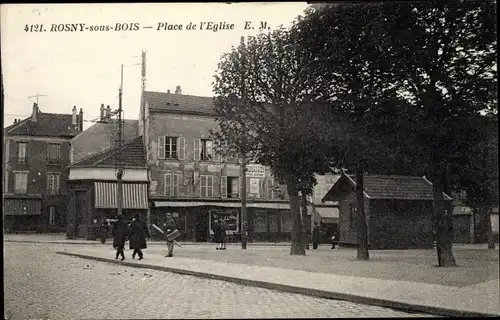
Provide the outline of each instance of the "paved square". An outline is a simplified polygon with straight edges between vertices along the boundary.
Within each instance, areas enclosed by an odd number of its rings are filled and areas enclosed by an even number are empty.
[[[5,315],[7,319],[72,319],[179,318],[292,318],[377,317],[403,317],[424,316],[379,307],[363,305],[349,302],[316,298],[253,287],[248,287],[222,281],[204,279],[158,271],[138,269],[79,259],[55,254],[62,247],[49,244],[36,244],[4,243],[5,265],[4,275],[5,295]]]

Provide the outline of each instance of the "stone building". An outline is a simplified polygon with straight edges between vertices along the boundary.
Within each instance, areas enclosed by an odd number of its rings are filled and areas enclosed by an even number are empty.
[[[24,231],[57,232],[65,229],[66,224],[67,192],[66,180],[68,176],[68,166],[70,162],[70,150],[69,141],[83,130],[83,110],[77,111],[77,107],[73,107],[72,114],[43,113],[38,107],[37,103],[33,103],[32,116],[22,120],[17,120],[11,125],[4,129],[3,160],[4,158],[3,173],[4,201],[3,205],[4,225],[8,232]]]

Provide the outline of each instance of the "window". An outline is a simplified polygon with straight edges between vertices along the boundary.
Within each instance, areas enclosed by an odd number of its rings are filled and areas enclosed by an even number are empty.
[[[233,177],[221,176],[221,181],[220,185],[221,189],[221,197],[224,198],[238,198],[239,196],[239,178],[237,177]]]
[[[273,179],[267,179],[267,199],[274,199],[274,183]]]
[[[59,174],[57,173],[49,173],[47,176],[47,193],[53,195],[59,194]]]
[[[213,197],[213,176],[203,175],[201,175],[200,178],[200,192],[202,197]]]
[[[54,206],[50,206],[49,209],[49,225],[51,226],[55,226],[55,208]]]
[[[201,140],[201,147],[200,160],[205,161],[212,161],[213,159],[213,142],[210,140]]]
[[[17,150],[17,162],[21,163],[25,163],[27,160],[26,153],[26,149],[27,143],[23,142],[18,142],[17,145],[18,149]]]
[[[27,187],[28,177],[28,173],[26,172],[15,172],[15,183],[14,181],[15,188],[14,192],[23,194],[27,193]]]
[[[186,138],[182,137],[162,136],[158,138],[158,159],[182,160],[186,159],[185,158],[185,139]]]
[[[358,222],[357,215],[357,210],[356,205],[351,203],[350,205],[349,203],[349,212],[350,228],[351,230],[355,230],[357,227],[357,220]]]
[[[47,158],[49,163],[57,163],[59,162],[61,158],[61,154],[60,150],[61,148],[60,144],[53,143],[49,143],[51,144],[48,144],[48,158]]]
[[[179,174],[173,173],[175,174],[169,173],[165,173],[164,188],[164,195],[167,196],[174,197],[178,196],[179,184]]]

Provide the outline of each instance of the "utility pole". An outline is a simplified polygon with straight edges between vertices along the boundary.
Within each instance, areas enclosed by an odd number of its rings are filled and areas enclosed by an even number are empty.
[[[123,195],[123,161],[122,157],[123,149],[122,151],[123,134],[123,130],[122,125],[123,127],[122,114],[122,104],[123,82],[123,63],[121,66],[121,81],[119,91],[119,97],[118,120],[118,143],[117,162],[118,166],[117,167],[117,210],[118,215],[122,215]]]
[[[47,95],[40,94],[36,93],[38,94],[26,97],[29,99],[32,98],[36,98],[36,102],[38,106],[39,104],[39,97],[47,97]]]
[[[242,153],[241,160],[240,172],[241,186],[241,212],[242,220],[241,224],[242,228],[241,233],[242,249],[246,251],[247,245],[247,211],[246,204],[247,200],[246,179],[246,155]]]
[[[146,51],[142,51],[141,68],[141,97],[142,119],[142,129],[143,127],[142,133],[144,145],[147,147],[146,132],[146,105],[145,101],[146,79]],[[149,229],[151,225],[151,214],[150,209],[148,204],[148,208],[146,212],[146,223]],[[148,176],[149,174],[149,166],[147,163],[148,169]]]

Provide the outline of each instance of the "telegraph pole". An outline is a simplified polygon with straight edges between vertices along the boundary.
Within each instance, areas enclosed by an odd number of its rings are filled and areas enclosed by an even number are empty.
[[[118,160],[117,177],[117,207],[118,215],[122,215],[123,197],[123,165],[122,152],[123,132],[122,128],[123,124],[122,119],[122,103],[123,81],[123,63],[121,66],[121,81],[119,91],[119,97],[118,120],[118,149],[117,156]]]
[[[248,218],[247,217],[247,211],[246,204],[247,200],[246,179],[246,154],[242,154],[241,159],[240,173],[241,185],[241,212],[242,220],[241,224],[242,228],[241,233],[242,249],[245,250],[247,249],[247,228],[248,230],[247,222]]]
[[[142,132],[144,145],[146,146],[147,142],[145,138],[146,128],[146,105],[145,100],[146,78],[146,51],[142,51],[141,60],[141,96],[142,118],[142,126],[143,130]],[[148,228],[151,226],[151,214],[150,209],[148,204],[148,208],[146,212],[146,221]],[[148,170],[149,172],[149,167]]]

